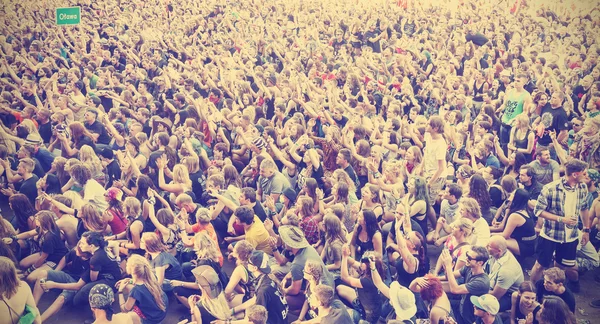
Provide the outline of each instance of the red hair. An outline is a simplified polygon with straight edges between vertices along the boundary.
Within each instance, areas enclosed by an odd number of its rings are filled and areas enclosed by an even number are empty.
[[[443,287],[440,280],[436,277],[431,274],[426,274],[425,277],[429,285],[421,289],[420,293],[423,300],[428,301],[433,301],[437,299],[443,295]]]

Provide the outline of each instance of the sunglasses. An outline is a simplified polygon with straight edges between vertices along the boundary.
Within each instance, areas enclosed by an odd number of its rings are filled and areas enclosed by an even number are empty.
[[[481,261],[480,259],[476,257],[476,258],[471,257],[467,254],[466,253],[466,257],[468,261],[473,261],[473,260],[477,261]]]

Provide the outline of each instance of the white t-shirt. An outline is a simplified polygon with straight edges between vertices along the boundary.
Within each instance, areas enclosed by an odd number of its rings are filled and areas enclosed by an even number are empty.
[[[489,242],[491,237],[491,233],[487,221],[481,216],[478,220],[473,223],[474,227],[474,232],[473,245],[486,247]]]
[[[565,219],[579,214],[576,209],[577,201],[577,191],[573,189],[573,191],[565,189],[565,200],[564,211]],[[577,231],[577,225],[571,226],[565,224],[565,236],[567,239],[567,243],[575,240],[577,238],[569,240],[572,236],[573,231]]]
[[[433,139],[429,133],[425,133],[424,138],[425,142],[424,155],[424,173],[426,178],[430,178],[435,174],[438,169],[438,161],[443,159],[443,169],[440,177],[446,177],[446,154],[448,148],[446,142],[442,136],[438,139]]]
[[[84,200],[94,205],[98,209],[103,211],[108,208],[108,204],[104,196],[106,190],[105,190],[103,186],[94,179],[89,179],[84,187]]]

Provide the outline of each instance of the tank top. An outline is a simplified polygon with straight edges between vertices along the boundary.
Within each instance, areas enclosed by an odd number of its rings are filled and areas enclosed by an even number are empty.
[[[528,315],[523,314],[520,309],[520,300],[521,296],[518,296],[516,303],[515,321],[517,322],[520,320],[526,320],[527,316]],[[541,308],[541,305],[539,305],[534,308],[532,312],[533,314],[533,324],[538,324],[538,321],[536,320],[536,316],[538,312]]]
[[[483,92],[484,87],[486,83],[487,82],[483,82],[479,88],[477,86],[477,81],[474,81],[473,84],[473,100],[477,102],[483,102],[483,96],[482,98]]]
[[[361,241],[357,234],[356,244],[357,246],[357,258],[355,259],[359,260],[365,252],[370,251],[374,251],[374,247],[373,243],[372,238],[370,239],[366,242]],[[376,233],[379,232],[378,230]]]
[[[519,93],[512,91],[508,97],[506,105],[502,119],[502,123],[509,124],[515,117],[523,112],[523,106],[525,98],[529,93],[525,90]]]
[[[413,255],[414,258],[415,256],[416,262],[416,268],[414,273],[408,273],[406,269],[405,271],[404,265],[404,261],[401,257],[397,259],[396,263],[397,277],[397,281],[404,287],[409,287],[411,282],[418,277],[419,277],[419,262],[418,255]]]
[[[534,222],[532,218],[527,216],[521,211],[520,211],[515,213],[517,214],[525,219],[525,223],[523,225],[516,227],[511,235],[511,238],[514,238],[517,242],[522,241],[531,241],[536,238],[535,227]]]
[[[255,294],[255,290],[254,281],[255,279],[252,273],[248,272],[246,268],[242,267],[246,274],[246,283],[241,280],[237,283],[244,291],[243,302],[244,302],[252,298]]]
[[[145,250],[141,249],[129,249],[129,253],[132,254],[145,255]],[[126,231],[126,236],[129,242],[133,242],[132,241],[131,225],[128,225]],[[142,227],[144,228],[145,224],[144,220],[142,216],[138,216],[131,224],[132,224],[138,221],[142,223]]]
[[[119,234],[125,231],[127,227],[127,221],[123,216],[122,212],[118,212],[120,211],[111,208],[107,210],[107,213],[110,213],[113,217],[113,219],[109,222],[108,223],[110,226],[113,234]]]
[[[515,129],[514,138],[514,144],[516,148],[525,149],[527,149],[528,145],[528,137],[531,131],[529,130],[528,129],[523,139],[519,139],[517,135],[517,131]],[[531,161],[531,154],[525,154],[527,161]]]

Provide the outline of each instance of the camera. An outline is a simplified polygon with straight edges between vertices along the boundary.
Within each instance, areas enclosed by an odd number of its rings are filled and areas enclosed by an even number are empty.
[[[364,256],[361,258],[361,263],[369,264],[370,263],[370,259],[368,257]]]

